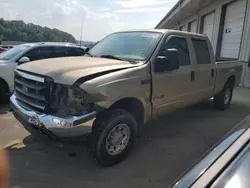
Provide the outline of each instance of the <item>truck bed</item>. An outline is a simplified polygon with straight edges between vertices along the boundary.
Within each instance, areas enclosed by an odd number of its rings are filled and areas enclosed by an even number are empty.
[[[242,63],[244,63],[243,61],[233,60],[228,60],[226,61],[217,61],[216,64],[217,69],[216,73],[215,90],[214,92],[216,93],[220,92],[223,88],[227,80],[230,76],[230,75],[234,75],[235,82],[234,86],[237,87],[240,83],[242,72]]]

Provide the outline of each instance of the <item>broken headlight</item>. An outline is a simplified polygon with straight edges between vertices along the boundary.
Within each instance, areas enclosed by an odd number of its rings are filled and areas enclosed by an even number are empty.
[[[52,113],[55,113],[59,115],[68,115],[77,116],[85,114],[89,112],[93,109],[93,103],[87,95],[83,90],[76,86],[71,86],[60,84],[54,84],[50,93],[50,109]]]

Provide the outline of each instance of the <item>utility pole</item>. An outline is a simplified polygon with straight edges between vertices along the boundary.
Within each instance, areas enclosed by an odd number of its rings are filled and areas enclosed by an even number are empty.
[[[82,17],[81,31],[80,36],[80,48],[81,46],[82,36],[83,28],[83,24],[84,18]]]

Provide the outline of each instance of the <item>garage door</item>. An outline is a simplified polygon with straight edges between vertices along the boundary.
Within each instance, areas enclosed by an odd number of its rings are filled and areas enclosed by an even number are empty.
[[[188,29],[187,25],[185,25],[181,27],[180,30],[183,31],[187,31]]]
[[[197,31],[197,20],[194,21],[190,23],[190,27],[189,31],[192,32],[196,33]]]
[[[207,35],[210,40],[211,41],[212,41],[212,37],[213,33],[214,23],[215,13],[213,12],[209,14],[204,16],[203,19],[203,26],[202,33],[206,35]]]
[[[237,1],[232,3],[228,5],[227,5],[226,9],[224,27],[222,37],[221,50],[220,57],[231,58],[238,58],[239,54],[240,47],[242,34],[244,22],[245,11],[246,1],[244,0],[239,0]]]

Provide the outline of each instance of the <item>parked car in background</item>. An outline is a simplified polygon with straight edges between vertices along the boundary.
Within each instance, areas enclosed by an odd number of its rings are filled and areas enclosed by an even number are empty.
[[[18,45],[11,49],[0,54],[0,100],[6,101],[8,93],[12,92],[14,88],[14,72],[17,66],[28,62],[38,60],[50,58],[64,57],[75,56],[83,56],[85,53],[84,47],[79,47],[73,44],[65,43],[43,42],[39,43],[31,43]]]
[[[83,57],[52,59],[44,60],[22,65],[18,67],[15,73],[15,92],[11,98],[11,105],[15,113],[19,115],[21,123],[26,127],[27,124],[45,135],[52,135],[60,139],[65,137],[72,138],[91,133],[93,152],[98,162],[106,166],[113,165],[124,159],[130,151],[136,140],[138,131],[146,122],[152,118],[201,101],[214,97],[214,104],[217,109],[224,110],[230,107],[234,88],[239,85],[243,66],[238,61],[216,62],[210,41],[207,36],[193,33],[170,30],[140,30],[120,32],[109,35],[97,44]],[[40,88],[44,88],[43,93]]]
[[[5,52],[3,51],[7,51],[7,49],[3,48],[0,47],[0,53]]]
[[[8,50],[14,47],[13,45],[0,45],[0,48],[4,48]]]
[[[250,115],[249,115],[231,131],[225,136],[222,139],[219,143],[212,147],[211,151],[204,156],[173,185],[173,188],[213,188],[250,188],[250,127]]]

